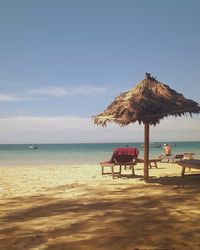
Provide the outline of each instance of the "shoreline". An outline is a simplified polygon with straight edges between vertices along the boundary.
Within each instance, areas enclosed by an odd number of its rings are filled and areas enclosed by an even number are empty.
[[[181,167],[175,164],[165,163],[158,163],[158,169],[154,168],[150,169],[150,179],[146,184],[142,178],[143,172],[143,164],[137,164],[135,168],[136,178],[119,178],[113,179],[110,175],[101,176],[101,168],[98,164],[65,166],[46,165],[30,167],[0,167],[0,219],[1,223],[0,248],[4,250],[20,249],[81,249],[115,250],[122,249],[129,250],[134,248],[141,249],[200,249],[199,234],[200,199],[199,195],[200,179],[199,174],[181,177]],[[185,174],[199,172],[193,170]]]

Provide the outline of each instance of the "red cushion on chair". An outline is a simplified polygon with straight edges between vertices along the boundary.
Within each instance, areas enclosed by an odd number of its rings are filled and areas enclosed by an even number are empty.
[[[130,155],[136,157],[138,157],[139,153],[138,149],[136,148],[132,148],[126,147],[124,148],[117,148],[113,150],[115,151],[113,151],[115,155],[115,156],[120,155]]]
[[[134,159],[138,157],[139,153],[139,150],[136,148],[130,148],[127,147],[123,148],[116,148],[113,150],[113,154],[109,162],[112,163],[116,162],[115,161],[123,163],[124,162],[130,162],[134,160]]]

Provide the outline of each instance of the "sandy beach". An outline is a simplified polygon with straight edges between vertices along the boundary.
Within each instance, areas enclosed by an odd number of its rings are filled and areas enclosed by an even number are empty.
[[[110,250],[123,249],[127,250],[140,249],[200,249],[200,198],[199,194],[200,178],[199,174],[181,177],[181,167],[175,164],[159,163],[157,168],[150,169],[150,178],[148,184],[142,179],[143,171],[143,165],[138,163],[135,169],[136,176],[131,178],[126,177],[113,179],[110,175],[102,176],[100,165],[47,166],[27,167],[0,167],[0,232],[0,250],[47,249],[91,250],[95,249]],[[196,169],[189,173],[197,173]],[[128,174],[129,169],[124,172]]]

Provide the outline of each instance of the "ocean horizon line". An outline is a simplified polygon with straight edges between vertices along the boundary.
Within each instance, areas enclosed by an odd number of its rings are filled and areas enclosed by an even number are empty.
[[[66,144],[68,145],[73,144],[71,145],[80,144],[124,144],[139,143],[144,143],[144,141],[117,141],[109,142],[105,141],[107,142],[35,142],[17,143],[0,143],[0,145],[28,145],[32,144],[43,145],[66,145]],[[200,142],[200,138],[199,140],[167,140],[159,141],[153,140],[155,141],[151,141],[148,143],[160,143],[177,142]]]

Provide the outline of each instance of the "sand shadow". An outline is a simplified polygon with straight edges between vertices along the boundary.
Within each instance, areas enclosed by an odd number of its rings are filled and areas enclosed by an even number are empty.
[[[63,249],[77,250],[94,249],[102,250],[107,249],[111,250],[132,249],[175,249],[177,242],[177,238],[184,243],[183,248],[188,249],[190,242],[184,230],[184,225],[182,219],[188,212],[177,208],[181,202],[194,210],[199,208],[199,199],[194,192],[189,192],[188,188],[181,189],[179,193],[170,186],[164,183],[176,183],[178,178],[172,179],[159,178],[150,180],[151,185],[129,185],[110,183],[105,186],[100,185],[99,187],[87,184],[79,184],[71,186],[67,185],[58,186],[55,191],[59,192],[71,189],[76,195],[81,189],[82,193],[76,197],[61,199],[54,197],[51,192],[45,195],[18,197],[8,200],[4,205],[9,211],[3,213],[0,218],[1,226],[0,234],[4,236],[0,238],[0,246],[4,249],[12,250],[38,248],[58,250]],[[190,214],[190,222],[187,226],[187,232],[190,237],[196,234],[199,226],[198,221],[198,214]],[[24,208],[23,204],[31,204]]]
[[[145,182],[150,183],[165,185],[178,186],[183,186],[188,187],[186,186],[195,187],[199,187],[200,185],[200,175],[198,174],[191,174],[183,177],[179,176],[167,176],[156,178],[158,177],[151,177]]]

